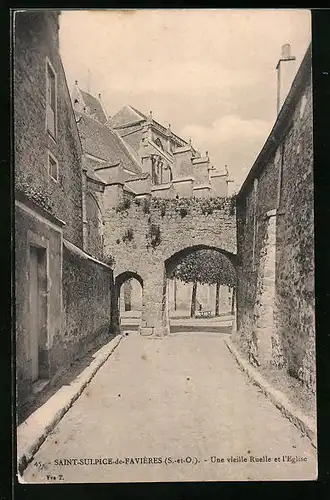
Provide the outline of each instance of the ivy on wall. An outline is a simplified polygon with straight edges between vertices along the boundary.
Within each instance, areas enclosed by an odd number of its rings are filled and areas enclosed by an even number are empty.
[[[213,198],[194,198],[196,197],[167,199],[159,198],[135,198],[134,203],[137,207],[141,207],[144,214],[156,213],[154,212],[159,209],[160,216],[164,217],[167,213],[174,212],[178,214],[183,218],[190,214],[194,211],[196,213],[200,212],[204,215],[210,215],[217,211],[227,211],[230,215],[234,216],[236,212],[236,196],[231,197]],[[132,205],[131,199],[125,198],[119,203],[115,209],[117,213],[121,213],[128,212]]]
[[[116,212],[119,213],[124,212],[129,210],[131,206],[131,201],[129,198],[125,198],[119,202],[116,208]]]
[[[33,201],[41,207],[50,212],[52,212],[54,207],[53,206],[51,194],[46,186],[40,186],[39,188],[32,183],[34,182],[25,181],[21,178],[16,186],[17,191],[24,193],[27,197]]]
[[[109,255],[103,258],[103,262],[112,268],[114,268],[116,264],[115,259],[113,256]]]
[[[130,242],[134,239],[134,232],[132,228],[128,228],[125,232],[122,238],[122,241],[126,243],[127,241]]]
[[[121,213],[126,218],[130,217],[130,208],[134,211],[140,210],[146,215],[147,229],[146,235],[147,243],[147,248],[155,248],[161,244],[161,231],[160,227],[156,222],[158,215],[162,218],[166,215],[172,216],[176,214],[182,218],[197,214],[210,215],[218,211],[224,211],[231,215],[235,215],[236,205],[236,201],[235,197],[221,198],[182,198],[168,199],[156,198],[135,198],[132,203],[131,199],[124,199],[119,203],[115,209],[116,213]],[[134,239],[134,231],[130,226],[121,238],[116,239],[116,244],[132,242]]]
[[[148,242],[147,247],[150,246],[154,249],[161,243],[161,233],[159,225],[155,224],[151,224],[148,231],[147,236],[146,235]]]
[[[142,205],[143,211],[145,214],[149,214],[150,212],[151,204],[151,200],[147,198],[144,198],[143,201]]]

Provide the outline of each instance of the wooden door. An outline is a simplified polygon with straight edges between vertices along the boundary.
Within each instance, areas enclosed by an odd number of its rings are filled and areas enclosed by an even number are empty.
[[[38,264],[38,251],[36,247],[30,247],[30,348],[31,370],[32,382],[35,382],[39,377],[39,341],[40,319],[39,279]]]

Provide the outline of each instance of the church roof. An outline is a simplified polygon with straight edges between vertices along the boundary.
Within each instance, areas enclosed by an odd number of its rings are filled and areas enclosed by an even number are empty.
[[[142,170],[141,166],[129,151],[126,145],[117,132],[106,126],[84,113],[76,112],[77,121],[77,125],[82,145],[84,152],[106,161],[107,163],[114,164],[118,162],[121,162],[124,168],[135,174],[140,174]]]
[[[143,122],[145,122],[148,118],[145,114],[130,105],[126,105],[118,111],[109,121],[110,125],[115,129],[123,129],[128,128],[132,131],[132,127],[137,126]],[[152,123],[156,130],[166,137],[167,134],[167,128],[157,121],[152,118]],[[189,144],[186,140],[172,132],[171,136],[174,143],[178,146],[183,146]]]
[[[146,120],[146,116],[142,113],[136,109],[129,105],[126,105],[120,109],[110,120],[111,126],[115,128],[140,122]]]
[[[97,119],[103,124],[107,122],[107,117],[104,111],[100,102],[97,98],[86,92],[79,89],[85,105],[89,108],[91,114],[95,114]]]

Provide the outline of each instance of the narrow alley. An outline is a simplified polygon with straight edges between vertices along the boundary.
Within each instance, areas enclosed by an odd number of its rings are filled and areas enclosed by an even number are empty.
[[[226,335],[209,332],[184,332],[157,339],[144,337],[134,333],[124,336],[119,345],[45,441],[23,474],[22,481],[39,483],[62,482],[228,481],[315,479],[316,451],[311,444],[246,377],[227,348],[224,341]]]

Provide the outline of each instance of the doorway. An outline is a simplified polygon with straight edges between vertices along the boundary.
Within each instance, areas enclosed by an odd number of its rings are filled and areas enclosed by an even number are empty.
[[[47,340],[47,279],[46,256],[46,248],[34,246],[30,246],[29,258],[30,276],[30,320],[29,343],[29,356],[31,364],[31,381],[33,385],[41,380],[48,379],[49,375],[48,371]]]

